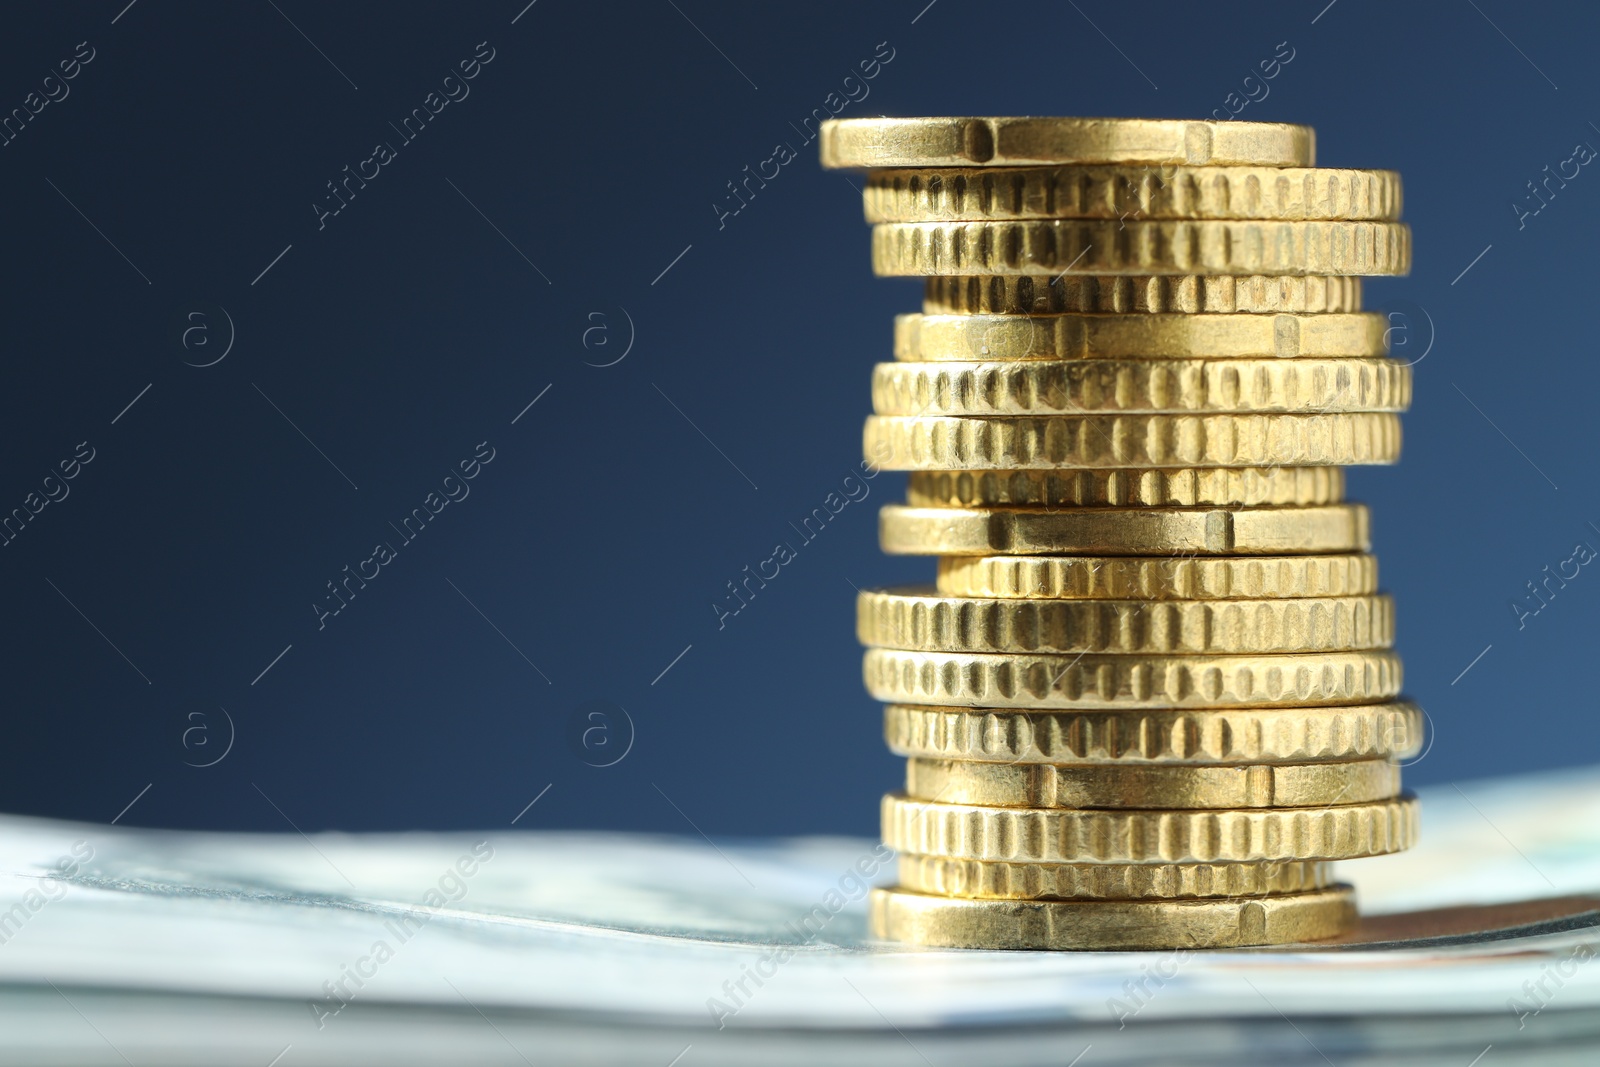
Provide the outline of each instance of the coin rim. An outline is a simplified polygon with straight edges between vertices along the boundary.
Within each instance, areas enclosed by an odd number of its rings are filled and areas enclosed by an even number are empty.
[[[1426,714],[1416,702],[1399,696],[1390,700],[1350,704],[1277,706],[1273,707],[1111,708],[978,707],[885,702],[882,714],[884,745],[897,756],[973,763],[1126,766],[1258,766],[1410,759],[1422,750],[1426,734]],[[1077,752],[1053,743],[1047,752],[1039,745],[1039,723],[998,724],[1002,738],[1026,738],[1024,743],[982,747],[967,743],[993,719],[1029,720],[1037,717],[1062,720],[1048,736],[1095,732],[1092,740],[1079,743]],[[1369,726],[1377,727],[1368,748],[1356,748],[1353,739],[1343,749],[1308,751],[1303,742],[1308,727],[1323,726],[1326,736],[1365,734]],[[932,732],[914,720],[936,717],[964,720],[939,727],[956,741],[942,748],[914,743]],[[1408,720],[1404,746],[1389,743],[1396,734],[1387,730],[1383,718]],[[1206,753],[1207,734],[1221,732],[1232,749],[1224,755]],[[1186,729],[1192,746],[1177,752],[1172,744],[1174,732]],[[1143,739],[1154,737],[1160,747],[1150,756],[1151,745]],[[1114,739],[1108,732],[1118,727],[1125,728]]]
[[[1005,950],[1129,950],[1254,947],[1259,945],[1309,943],[1336,937],[1352,928],[1357,918],[1354,887],[1336,882],[1326,888],[1303,893],[1230,898],[1161,901],[1033,900],[983,900],[916,893],[897,887],[872,889],[868,901],[868,929],[878,938],[933,947]],[[1209,936],[1208,929],[1228,911],[1237,910],[1236,925],[1243,926],[1245,913],[1254,907],[1261,916],[1261,935]],[[1314,935],[1290,940],[1271,933],[1271,916],[1280,915],[1279,926],[1290,924],[1314,931]],[[1030,936],[1042,919],[1046,930],[1061,920],[1072,936]],[[939,926],[950,932],[940,937]]]

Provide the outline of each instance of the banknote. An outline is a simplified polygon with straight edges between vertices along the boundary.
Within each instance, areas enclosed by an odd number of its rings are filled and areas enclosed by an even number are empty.
[[[253,835],[150,830],[0,817],[0,1063],[113,1063],[586,1062],[663,1064],[864,1062],[1146,1063],[1176,1056],[1184,1062],[1430,1063],[1595,1062],[1600,1035],[1600,768],[1425,789],[1422,844],[1410,853],[1352,864],[1340,875],[1357,886],[1365,919],[1357,933],[1337,943],[1267,950],[1062,953],[939,951],[872,941],[865,928],[866,889],[894,880],[893,855],[873,840],[832,837],[747,841],[500,829],[469,833]]]

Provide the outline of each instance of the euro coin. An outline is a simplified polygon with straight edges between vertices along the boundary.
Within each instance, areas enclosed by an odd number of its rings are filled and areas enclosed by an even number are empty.
[[[940,596],[930,589],[863,590],[857,597],[857,634],[863,645],[914,651],[980,653],[1226,654],[1354,651],[1390,647],[1394,639],[1393,604],[1386,595],[1365,596],[1200,601],[1003,599]]]
[[[1248,166],[1104,166],[878,169],[868,175],[864,195],[867,222],[929,222],[1055,218],[1148,219],[1397,220],[1401,207],[1400,175],[1392,171]]]
[[[899,887],[913,892],[978,899],[1019,899],[1116,900],[1222,898],[1303,892],[1326,888],[1332,881],[1329,864],[1318,861],[1224,864],[1032,864],[976,861],[904,854],[898,857]]]
[[[1241,708],[1301,708],[1368,704],[1393,699],[1401,690],[1403,675],[1399,657],[1387,650],[1335,653],[1264,655],[1088,655],[935,653],[868,648],[863,657],[863,680],[873,699],[893,703],[998,709],[1143,711],[1218,710]]]
[[[1372,802],[1399,794],[1400,768],[1386,760],[1243,766],[1126,766],[1015,764],[912,758],[907,761],[905,794],[910,798],[959,804],[1027,808],[1130,809],[1296,808]]]
[[[1397,463],[1401,447],[1400,419],[1393,413],[1358,412],[1334,414],[1149,414],[1014,416],[978,418],[939,416],[869,416],[863,430],[863,454],[883,470],[993,470],[1083,468],[1303,466]]]
[[[1365,222],[1032,220],[999,222],[882,223],[872,229],[873,271],[880,276],[1117,274],[1308,275],[1404,275],[1410,270],[1410,230],[1404,223]]]
[[[1351,706],[1254,709],[1215,707],[1191,709],[1046,711],[887,705],[884,710],[884,737],[891,752],[910,758],[1004,764],[1139,764],[1241,765],[1407,759],[1421,751],[1424,737],[1423,713],[1414,703],[1400,702]]]
[[[1110,507],[1139,508],[1323,506],[1344,500],[1345,472],[1338,467],[1258,467],[1254,468],[1197,468],[1024,470],[1004,471],[913,471],[908,475],[907,503],[914,507],[1001,508],[1012,507],[1053,509]]]
[[[883,841],[897,851],[944,857],[1013,862],[1205,863],[1348,859],[1390,854],[1414,844],[1418,828],[1416,799],[1409,795],[1374,802],[1317,807],[1208,810],[1089,810],[999,807],[924,801],[890,793],[882,799]]]
[[[880,545],[886,553],[900,555],[991,555],[1086,554],[1170,556],[1175,554],[1255,556],[1259,555],[1364,552],[1369,549],[1368,509],[1355,503],[1315,507],[1227,509],[1123,508],[1042,509],[1002,508],[917,508],[889,504],[880,510]]]
[[[1054,275],[996,275],[936,276],[925,279],[923,309],[928,314],[1044,315],[1070,313],[1155,314],[1219,314],[1348,313],[1362,310],[1362,279],[1352,276],[1302,275],[1147,275],[1143,276],[1058,274]]]
[[[944,557],[938,561],[937,590],[944,596],[1019,599],[1207,600],[1359,596],[1376,592],[1377,560],[1368,553],[1311,556],[1241,557],[1000,556]]]
[[[1403,411],[1410,403],[1411,371],[1402,361],[1376,359],[1096,360],[1071,361],[887,363],[877,365],[872,378],[873,409],[878,415],[982,418],[1036,415],[1170,414],[1336,414]]]
[[[895,317],[895,359],[907,362],[1090,359],[1184,359],[1338,357],[1377,357],[1387,355],[1390,320],[1377,313],[1303,315],[1283,313],[1268,315],[1206,314],[1158,314],[1136,315],[1074,314],[1039,316],[907,314]]]
[[[820,154],[824,168],[942,167],[976,165],[1084,164],[1123,164],[1252,165],[1270,167],[1309,167],[1315,163],[1315,137],[1311,127],[1275,123],[1099,118],[1031,117],[843,118],[825,121],[820,128]]]
[[[869,925],[875,937],[934,947],[1003,950],[1135,950],[1222,948],[1319,941],[1345,933],[1356,921],[1354,894],[1350,886],[1336,885],[1325,889],[1295,894],[1213,900],[1061,901],[975,900],[914,893],[901,889],[873,889],[869,899]]]

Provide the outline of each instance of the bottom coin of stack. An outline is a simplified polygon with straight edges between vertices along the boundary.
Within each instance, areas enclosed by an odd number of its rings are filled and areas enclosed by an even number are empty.
[[[932,507],[885,509],[885,539],[909,514],[919,522],[916,551],[942,553],[936,587],[863,592],[857,602],[868,689],[885,703],[885,741],[907,760],[905,792],[884,798],[883,839],[899,853],[899,885],[872,893],[870,919],[878,936],[934,946],[1003,949],[1139,949],[1248,946],[1325,939],[1345,932],[1356,919],[1353,892],[1330,880],[1327,861],[1381,855],[1409,847],[1416,834],[1416,801],[1400,792],[1400,760],[1416,754],[1422,734],[1422,712],[1400,699],[1389,600],[1376,592],[1376,562],[1366,551],[1364,511],[1329,501],[1318,507],[1228,508],[1234,529],[1272,528],[1311,552],[1301,555],[1199,555],[1262,550],[1260,545],[1196,545],[1189,556],[1127,556],[1139,526],[1169,513],[1187,520],[1205,509],[997,508],[916,496]],[[968,531],[985,523],[1031,530],[1024,544],[980,545]],[[1083,534],[1086,524],[1102,528],[1101,555],[1041,555]],[[1330,536],[1316,533],[1329,507],[1353,516]]]

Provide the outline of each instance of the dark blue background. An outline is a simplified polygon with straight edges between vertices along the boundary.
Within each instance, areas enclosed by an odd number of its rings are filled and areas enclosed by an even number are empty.
[[[1581,140],[1600,145],[1599,13],[1560,3],[1304,3],[990,6],[964,0],[766,5],[687,0],[601,5],[542,0],[463,4],[181,3],[109,0],[9,13],[0,48],[0,111],[16,107],[85,39],[96,57],[0,154],[4,203],[0,512],[18,506],[84,440],[96,457],[0,556],[6,623],[0,810],[92,820],[148,825],[281,830],[504,826],[550,785],[517,825],[725,833],[876,832],[876,797],[900,775],[858,677],[851,586],[927,578],[931,563],[883,558],[875,545],[875,507],[900,495],[904,478],[884,474],[722,631],[710,606],[856,466],[870,364],[887,357],[891,315],[918,307],[918,283],[872,278],[855,178],[820,171],[812,144],[721,230],[712,206],[830,93],[885,40],[894,56],[845,114],[1207,115],[1286,39],[1296,56],[1241,118],[1314,124],[1323,164],[1401,170],[1417,254],[1412,277],[1368,283],[1368,306],[1405,310],[1418,377],[1402,466],[1352,473],[1352,495],[1372,504],[1385,584],[1398,596],[1409,689],[1432,713],[1438,744],[1407,775],[1418,783],[1592,761],[1599,574],[1586,570],[1520,632],[1508,603],[1583,537],[1600,547],[1593,294],[1600,173],[1588,167],[1520,231],[1510,203]],[[312,604],[485,439],[497,458],[320,632]],[[483,40],[494,61],[322,231],[312,206]],[[632,752],[608,769],[588,766],[570,741],[576,708],[616,701],[637,726]]]

